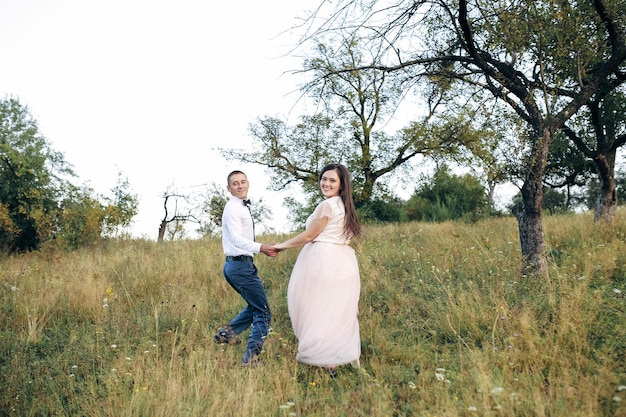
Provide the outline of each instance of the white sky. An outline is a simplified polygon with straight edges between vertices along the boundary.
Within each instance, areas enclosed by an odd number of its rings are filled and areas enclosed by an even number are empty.
[[[263,200],[273,211],[273,218],[265,225],[278,231],[287,231],[287,213],[281,202],[287,194],[268,191],[267,176],[259,165],[242,165],[224,160],[215,147],[244,148],[253,143],[247,129],[259,116],[278,116],[292,125],[306,109],[291,111],[299,98],[297,88],[304,80],[289,73],[302,67],[301,59],[284,55],[298,42],[302,29],[293,29],[323,0],[283,0],[236,2],[210,2],[206,0],[181,0],[174,2],[159,0],[0,0],[0,98],[12,96],[28,107],[54,151],[62,152],[77,174],[79,184],[87,183],[99,194],[109,195],[116,183],[118,171],[127,177],[132,191],[139,196],[139,212],[131,229],[135,236],[155,239],[164,213],[162,195],[172,187],[182,193],[190,192],[194,186],[216,183],[225,187],[226,177],[232,169],[243,169],[248,175],[251,185],[249,194],[253,201]],[[414,184],[399,181],[397,192],[405,199],[413,192]]]
[[[320,0],[287,0],[235,2],[132,0],[89,1],[81,0],[0,0],[0,98],[12,96],[28,107],[54,150],[63,153],[78,175],[78,183],[88,183],[97,193],[109,195],[120,171],[128,178],[132,191],[140,196],[139,213],[134,222],[133,234],[156,239],[158,226],[164,215],[162,194],[171,185],[183,192],[190,186],[213,183],[224,184],[227,173],[236,168],[247,172],[251,183],[250,197],[268,202],[282,200],[281,194],[269,192],[263,169],[255,165],[242,166],[224,161],[214,147],[245,147],[251,143],[247,126],[263,115],[286,117],[297,99],[296,87],[302,80],[285,73],[301,67],[299,58],[285,58],[284,54],[297,40],[300,30],[291,30]],[[275,219],[286,219],[280,205],[271,205]],[[280,229],[280,221],[274,220],[272,227]],[[290,121],[300,115],[291,114]]]

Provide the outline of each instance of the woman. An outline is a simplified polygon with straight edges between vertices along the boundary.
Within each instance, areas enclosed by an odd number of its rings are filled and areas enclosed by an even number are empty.
[[[360,344],[358,316],[358,306],[360,291],[360,279],[358,265],[354,250],[349,245],[351,238],[361,237],[361,228],[357,218],[352,196],[352,186],[348,170],[342,164],[330,164],[322,169],[319,178],[319,186],[325,200],[317,206],[306,222],[306,230],[296,236],[273,246],[278,250],[303,247],[295,263],[288,286],[288,309],[295,335],[299,344],[296,358],[299,362],[325,368],[331,377],[337,376],[336,366],[350,363],[354,368],[359,368]]]

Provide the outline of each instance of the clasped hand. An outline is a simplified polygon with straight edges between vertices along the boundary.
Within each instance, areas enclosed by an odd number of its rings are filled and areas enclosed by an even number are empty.
[[[261,247],[260,251],[264,254],[270,257],[276,257],[278,254],[282,249],[275,247],[280,243],[276,242],[275,243],[269,244],[262,244]]]

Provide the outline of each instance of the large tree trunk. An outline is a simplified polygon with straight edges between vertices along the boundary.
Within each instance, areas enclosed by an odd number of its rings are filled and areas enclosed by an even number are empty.
[[[542,136],[537,138],[535,146],[532,153],[527,176],[521,190],[522,198],[522,208],[516,212],[519,230],[522,256],[522,275],[547,276],[548,270],[544,232],[542,221],[543,180],[544,169],[547,159],[549,146],[551,139],[551,133],[545,128]]]
[[[617,195],[614,174],[616,151],[613,149],[593,159],[598,171],[599,188],[597,192],[594,222],[598,222],[603,221],[611,224],[614,219],[617,208]]]

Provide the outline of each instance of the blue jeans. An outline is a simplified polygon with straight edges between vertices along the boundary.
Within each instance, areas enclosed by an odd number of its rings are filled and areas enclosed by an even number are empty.
[[[235,334],[240,334],[252,325],[252,329],[244,356],[244,363],[253,356],[257,355],[261,352],[265,337],[267,336],[271,320],[271,313],[264,288],[256,267],[251,261],[227,261],[224,265],[223,273],[227,281],[242,297],[248,305],[234,318],[229,323]]]

